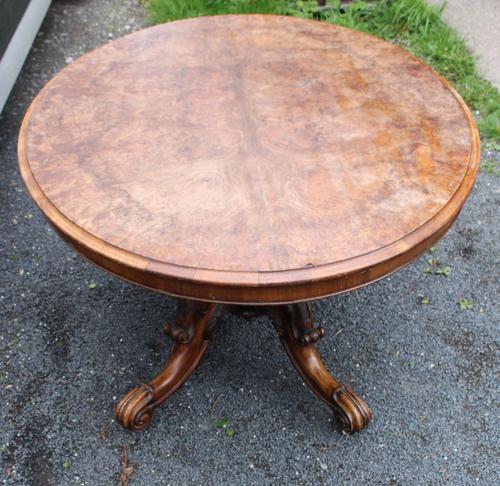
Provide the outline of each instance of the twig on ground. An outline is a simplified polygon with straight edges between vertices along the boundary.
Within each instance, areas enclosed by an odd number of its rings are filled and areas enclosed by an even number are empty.
[[[334,333],[333,337],[335,337],[339,335],[339,334],[343,332],[343,330],[345,329],[341,328],[339,329]]]
[[[129,465],[128,458],[128,446],[125,444],[122,449],[120,456],[120,468],[121,466],[120,475],[120,479],[116,486],[127,486],[128,481],[131,476],[134,472],[133,467]]]
[[[214,401],[211,407],[210,417],[212,422],[214,422],[215,418],[214,417],[215,412],[215,408],[218,402],[223,395],[223,393],[222,393],[218,395],[218,396]]]

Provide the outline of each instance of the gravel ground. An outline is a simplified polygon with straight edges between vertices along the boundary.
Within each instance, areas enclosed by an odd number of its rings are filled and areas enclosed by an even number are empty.
[[[349,484],[426,485],[499,484],[498,441],[498,260],[500,240],[498,217],[500,177],[481,171],[475,190],[454,227],[433,254],[452,270],[448,277],[423,274],[428,265],[424,258],[391,277],[353,293],[314,303],[315,319],[328,330],[319,347],[326,364],[368,401],[376,418],[366,431],[349,438],[335,431],[330,411],[311,395],[290,365],[270,324],[263,319],[247,322],[231,316],[224,316],[204,362],[188,383],[156,413],[151,427],[139,435],[125,431],[114,422],[113,409],[117,399],[131,387],[148,379],[163,363],[170,343],[161,333],[161,324],[174,316],[174,299],[138,288],[107,275],[80,259],[53,233],[24,190],[17,168],[16,144],[21,118],[32,97],[58,69],[88,50],[148,23],[140,6],[131,0],[54,1],[0,122],[0,404],[1,483],[23,485],[118,485],[121,455],[126,447],[132,472],[128,485],[228,484]],[[230,438],[213,422],[227,418],[236,434]],[[464,296],[474,301],[473,310],[462,310],[456,303]],[[482,154],[488,166],[500,161],[498,153]],[[429,298],[430,304],[421,304],[419,293]]]

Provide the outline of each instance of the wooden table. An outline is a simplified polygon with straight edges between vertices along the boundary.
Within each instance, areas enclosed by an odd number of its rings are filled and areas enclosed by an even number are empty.
[[[192,374],[209,345],[213,328],[222,309],[250,317],[264,314],[270,317],[294,366],[310,389],[334,411],[341,427],[347,433],[362,430],[373,419],[367,404],[348,387],[337,382],[324,367],[314,344],[325,332],[314,325],[308,301],[348,291],[380,279],[418,258],[450,228],[470,191],[479,165],[479,140],[473,119],[463,101],[446,81],[406,51],[362,33],[323,23],[286,17],[252,15],[197,18],[149,28],[114,41],[78,59],[55,76],[35,98],[24,119],[19,140],[19,164],[29,192],[54,229],[81,255],[114,275],[143,286],[180,297],[176,322],[164,328],[175,342],[165,368],[148,383],[131,390],[117,405],[116,417],[123,426],[138,431],[149,423],[154,408],[167,399]]]

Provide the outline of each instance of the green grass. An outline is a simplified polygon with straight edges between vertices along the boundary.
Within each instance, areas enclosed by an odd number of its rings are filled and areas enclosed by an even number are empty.
[[[143,0],[149,11],[152,21],[157,23],[195,16],[229,13],[269,13],[290,15],[320,20],[341,25],[372,34],[405,48],[430,65],[452,83],[472,110],[480,113],[478,125],[482,138],[487,141],[500,142],[500,94],[490,83],[479,76],[475,64],[475,58],[470,52],[461,38],[441,18],[442,8],[430,7],[425,0],[389,0],[367,1],[357,0],[345,4],[337,0],[328,0],[326,7],[318,8],[317,0]]]
[[[147,1],[142,1],[149,10],[150,16],[153,22],[158,23],[192,17],[208,15],[250,13],[263,13],[267,14],[280,13],[285,13],[279,8],[280,1],[270,0],[153,0]]]
[[[491,176],[493,176],[500,177],[500,161],[486,157],[484,157],[481,162],[481,170]]]

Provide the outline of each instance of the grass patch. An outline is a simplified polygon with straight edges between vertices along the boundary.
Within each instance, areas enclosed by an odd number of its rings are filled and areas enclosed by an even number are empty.
[[[495,176],[500,177],[500,162],[496,160],[486,158],[482,160],[481,165],[481,170],[485,173],[491,176]]]
[[[268,14],[286,13],[279,7],[283,2],[274,0],[153,0],[147,1],[143,1],[149,11],[151,19],[154,23],[159,23],[193,17],[209,15],[230,14],[259,13]]]
[[[452,83],[472,110],[480,113],[478,126],[483,139],[496,142],[500,141],[500,93],[490,83],[479,76],[475,64],[475,58],[455,31],[442,21],[441,15],[444,5],[439,8],[428,5],[425,0],[381,0],[371,1],[355,0],[349,3],[338,0],[327,0],[325,6],[319,7],[317,0],[144,0],[152,21],[158,23],[196,16],[230,13],[261,13],[282,14],[320,20],[348,27],[374,35],[405,48],[430,65]]]

